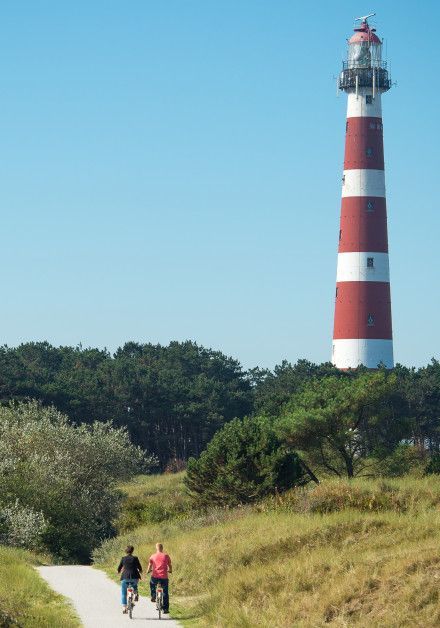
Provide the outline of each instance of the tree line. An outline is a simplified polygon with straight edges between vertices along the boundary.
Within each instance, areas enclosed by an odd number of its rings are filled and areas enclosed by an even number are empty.
[[[45,406],[53,406],[69,417],[70,421],[77,424],[91,424],[96,421],[110,422],[116,427],[126,427],[133,442],[157,458],[162,469],[172,461],[199,455],[216,431],[226,422],[236,417],[242,417],[252,412],[253,394],[251,382],[238,361],[192,342],[172,342],[167,346],[129,342],[112,354],[106,350],[77,347],[55,347],[46,342],[23,344],[15,348],[4,347],[0,348],[0,403],[4,404],[14,400],[36,399]]]
[[[435,362],[420,371],[400,367],[394,371],[379,369],[375,371],[337,372],[303,363],[294,367],[285,363],[275,375],[268,375],[257,391],[255,408],[260,408],[260,414],[230,422],[216,434],[199,457],[189,459],[185,483],[196,503],[204,507],[215,505],[232,506],[255,501],[313,481],[318,484],[324,479],[333,476],[350,480],[356,477],[395,477],[411,473],[426,474],[440,473],[439,436],[439,364]]]
[[[156,457],[161,469],[192,457],[198,457],[219,429],[233,419],[248,416],[280,417],[286,414],[286,407],[305,405],[298,397],[309,386],[324,381],[314,403],[319,405],[324,388],[341,386],[341,397],[349,395],[349,383],[361,377],[365,370],[340,372],[329,363],[315,364],[301,359],[295,364],[284,361],[272,371],[258,368],[245,370],[238,361],[217,351],[188,342],[172,342],[167,346],[129,342],[112,354],[104,349],[62,346],[55,347],[46,342],[25,344],[12,348],[0,347],[0,404],[36,398],[44,407],[53,406],[76,424],[92,424],[96,421],[110,422],[116,427],[126,427],[132,442]],[[393,370],[393,379],[388,382],[389,396],[384,412],[394,427],[399,426],[399,438],[414,444],[426,455],[440,451],[440,363],[434,359],[429,365],[417,369],[398,366]],[[336,393],[330,389],[329,397]],[[375,392],[369,389],[367,396]]]
[[[392,371],[339,371],[330,364],[314,364],[303,359],[294,364],[283,362],[272,371],[259,368],[244,370],[238,361],[192,342],[172,342],[167,346],[129,342],[112,354],[105,350],[77,347],[54,347],[47,343],[27,343],[15,348],[0,347],[0,543],[49,551],[63,560],[87,561],[94,546],[114,533],[114,523],[120,504],[117,483],[139,473],[176,468],[187,463],[186,483],[196,507],[229,506],[256,501],[311,481],[318,483],[329,475],[349,478],[373,475],[394,476],[409,472],[416,465],[423,473],[440,472],[440,363],[434,360],[421,369],[398,366]]]

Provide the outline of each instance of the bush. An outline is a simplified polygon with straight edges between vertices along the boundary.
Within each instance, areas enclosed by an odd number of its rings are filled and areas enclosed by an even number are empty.
[[[124,497],[119,514],[115,522],[115,526],[119,532],[129,531],[139,526],[164,522],[191,514],[193,508],[193,504],[183,483],[183,473],[139,476],[127,483],[119,486]]]
[[[197,503],[204,506],[213,505],[232,506],[256,501],[271,493],[283,491],[304,481],[304,475],[298,456],[280,441],[273,428],[271,421],[263,417],[233,420],[217,433],[198,459],[191,458],[188,462],[187,474],[185,483]]]
[[[19,538],[16,522],[30,516],[36,518],[41,512],[46,524],[43,531],[40,525],[41,538],[44,548],[65,560],[87,561],[94,547],[113,533],[112,521],[117,512],[120,498],[115,488],[116,481],[127,479],[150,463],[139,448],[132,445],[125,429],[113,429],[109,424],[98,423],[91,425],[72,426],[65,417],[53,408],[44,408],[34,401],[0,408],[0,504],[8,519],[4,524],[15,537],[10,543],[30,547],[35,543],[35,538]]]
[[[115,522],[115,526],[118,532],[124,532],[136,528],[137,526],[146,525],[152,523],[159,523],[171,519],[180,514],[179,509],[174,507],[169,508],[158,500],[151,499],[147,500],[141,500],[129,498],[122,505],[122,509]]]
[[[18,499],[14,503],[6,506],[0,509],[0,544],[37,550],[41,548],[42,544],[42,536],[47,526],[43,513],[28,507],[22,507]]]
[[[440,474],[440,454],[433,454],[430,459],[430,460],[426,466],[425,470],[425,474],[429,475],[432,474]]]
[[[421,461],[420,450],[413,445],[405,444],[399,444],[391,454],[378,461],[375,466],[376,470],[378,476],[391,477],[401,477],[410,473],[422,475],[423,470],[423,466]]]

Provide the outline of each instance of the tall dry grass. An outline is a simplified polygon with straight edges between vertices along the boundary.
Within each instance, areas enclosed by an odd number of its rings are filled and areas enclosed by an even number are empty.
[[[59,595],[53,592],[38,574],[33,567],[39,563],[39,559],[32,553],[17,549],[0,546],[0,627],[18,626],[25,628],[47,628],[59,626],[66,628],[78,628],[81,624],[72,607]]]
[[[330,482],[303,492],[269,500],[255,508],[221,511],[144,527],[105,544],[95,556],[101,565],[112,571],[125,543],[133,541],[142,560],[149,555],[156,540],[163,540],[174,561],[175,571],[172,577],[172,598],[184,621],[189,625],[224,628],[265,626],[282,627],[350,626],[375,627],[432,627],[440,625],[440,606],[438,596],[440,577],[440,480],[435,477],[423,479],[405,478],[384,483],[380,481]]]

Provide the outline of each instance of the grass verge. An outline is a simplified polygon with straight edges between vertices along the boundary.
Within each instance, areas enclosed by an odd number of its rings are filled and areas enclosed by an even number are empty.
[[[82,626],[72,607],[59,595],[52,591],[48,585],[42,580],[33,567],[44,562],[33,554],[19,549],[0,546],[0,628],[6,628],[17,626],[24,628],[47,628],[59,626],[66,628],[76,628]]]

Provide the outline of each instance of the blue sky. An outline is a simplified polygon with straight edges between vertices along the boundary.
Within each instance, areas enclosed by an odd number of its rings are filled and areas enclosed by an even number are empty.
[[[356,16],[376,10],[378,34],[386,38],[388,57],[397,86],[384,96],[383,104],[395,353],[397,362],[419,366],[440,355],[438,264],[440,221],[438,196],[440,127],[438,3],[378,2],[376,6],[353,1],[297,3],[292,0],[136,0],[4,1],[0,9],[0,133],[2,148],[0,175],[2,230],[0,265],[3,305],[0,311],[0,342],[15,345],[27,339],[115,348],[127,340],[165,343],[189,338],[238,358],[246,366],[272,366],[283,359],[324,361],[330,358],[345,122],[345,96],[336,97],[335,81]]]

